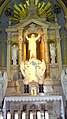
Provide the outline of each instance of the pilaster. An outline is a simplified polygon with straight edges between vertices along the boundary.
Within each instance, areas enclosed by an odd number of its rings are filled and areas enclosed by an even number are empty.
[[[11,48],[11,32],[6,33],[8,34],[7,39],[7,69],[8,79],[10,82],[10,68],[11,62],[10,58],[11,58],[10,54],[11,50],[10,52]]]
[[[59,72],[61,75],[62,67],[62,62],[61,51],[60,40],[59,29],[56,30],[56,35],[57,47],[57,60],[59,67]]]
[[[19,66],[22,61],[22,40],[23,42],[22,35],[22,30],[21,28],[18,32],[18,36],[19,48]]]
[[[50,75],[50,64],[49,55],[48,42],[48,38],[47,29],[44,29],[44,45],[45,53],[44,57],[46,65],[46,77],[49,77]]]
[[[43,61],[45,58],[45,50],[44,47],[45,49],[44,44],[45,46],[44,41],[44,36],[42,36],[41,43],[41,57]]]
[[[26,59],[26,43],[24,43],[24,62]]]

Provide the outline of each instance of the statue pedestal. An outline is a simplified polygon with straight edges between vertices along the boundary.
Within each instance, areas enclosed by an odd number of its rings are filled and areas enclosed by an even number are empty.
[[[44,93],[46,93],[48,95],[53,92],[52,86],[53,84],[52,79],[51,81],[50,77],[47,77],[44,82]]]
[[[46,77],[44,81],[44,85],[52,85],[53,83],[52,79],[50,77]]]
[[[17,82],[15,81],[11,81],[13,80],[9,81],[8,80],[8,84],[5,96],[7,96],[18,95],[19,93],[19,87]]]

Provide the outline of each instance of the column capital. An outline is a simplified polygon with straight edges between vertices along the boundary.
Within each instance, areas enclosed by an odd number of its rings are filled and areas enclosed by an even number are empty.
[[[7,32],[8,36],[11,35],[11,31],[9,31]]]
[[[21,43],[23,42],[23,39],[18,39],[18,42]]]
[[[47,28],[43,28],[43,31],[46,32],[47,32]]]
[[[19,29],[18,32],[18,42],[21,43],[22,43],[23,39],[22,38],[22,33],[23,29]]]
[[[56,34],[59,34],[59,28],[58,28],[56,29],[55,30]]]
[[[7,45],[11,45],[12,41],[11,40],[7,40]]]
[[[11,38],[11,32],[7,32],[8,36],[7,43],[7,45],[11,45],[11,41],[12,43]]]
[[[59,32],[59,28],[57,28],[55,30],[57,34]]]
[[[47,42],[48,40],[47,28],[43,28],[43,32],[44,32],[43,36],[44,38],[44,42]]]
[[[41,39],[42,37],[41,41],[47,42],[48,41],[48,37],[45,37],[45,35],[42,35]]]
[[[54,30],[56,31],[56,39],[57,43],[59,43],[61,39],[60,37],[59,30],[59,29]]]
[[[22,32],[24,28],[19,28],[18,31],[21,32]]]
[[[61,38],[60,40],[60,38],[56,38],[57,43],[60,43]]]
[[[19,29],[18,31],[18,35],[21,35],[22,33],[22,29]]]
[[[48,38],[46,37],[44,37],[44,42],[47,42],[48,40]]]

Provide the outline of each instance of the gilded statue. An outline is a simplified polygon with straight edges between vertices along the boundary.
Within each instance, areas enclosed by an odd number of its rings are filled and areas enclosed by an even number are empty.
[[[32,34],[30,38],[26,35],[25,35],[27,40],[29,41],[29,47],[30,53],[30,57],[31,59],[33,55],[36,59],[36,41],[40,38],[40,34],[39,33],[37,37],[35,37],[35,34]]]
[[[28,60],[30,61],[24,61],[26,62],[23,61],[21,62],[20,69],[25,79],[29,81],[30,82],[35,81],[36,82],[41,79],[43,78],[41,77],[43,77],[45,73],[46,67],[44,60],[41,61],[37,59],[33,58],[31,59]]]

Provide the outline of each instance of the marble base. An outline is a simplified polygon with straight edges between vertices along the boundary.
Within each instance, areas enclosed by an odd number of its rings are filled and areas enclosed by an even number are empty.
[[[19,90],[19,86],[18,82],[14,81],[10,80],[12,81],[8,81],[8,84],[5,96],[8,96],[17,95],[21,92]]]

